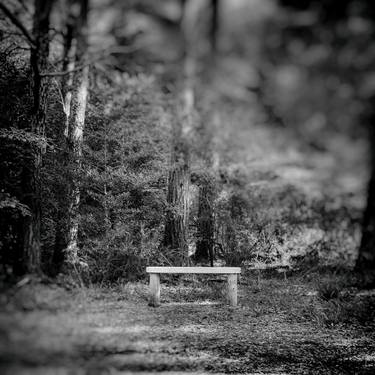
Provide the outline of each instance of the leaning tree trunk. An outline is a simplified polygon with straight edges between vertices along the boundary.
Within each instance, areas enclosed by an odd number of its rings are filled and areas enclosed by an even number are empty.
[[[82,64],[82,69],[75,71],[72,86],[72,93],[70,105],[70,112],[68,124],[67,144],[69,161],[68,165],[70,176],[68,198],[68,223],[66,244],[66,259],[70,262],[76,262],[78,259],[78,237],[79,215],[80,193],[80,182],[81,174],[83,137],[85,124],[85,116],[87,104],[89,77],[89,68],[87,64],[87,24],[88,0],[80,0],[81,6],[77,29],[76,64]]]
[[[33,34],[35,43],[35,47],[31,48],[30,61],[32,80],[31,85],[33,105],[30,118],[31,122],[30,129],[41,141],[45,134],[45,127],[47,100],[48,86],[46,81],[41,74],[48,69],[49,43],[49,36],[50,16],[53,0],[35,0],[35,6],[33,24]],[[41,264],[41,177],[42,157],[45,150],[44,144],[39,144],[31,151],[32,159],[29,165],[23,170],[23,190],[26,204],[31,208],[31,216],[24,220],[24,255],[25,269],[29,272],[39,272]]]
[[[368,189],[367,206],[364,213],[362,231],[362,237],[357,260],[356,267],[358,271],[375,271],[375,108],[375,95],[369,101],[369,111],[367,119],[369,123],[371,159],[371,174]]]

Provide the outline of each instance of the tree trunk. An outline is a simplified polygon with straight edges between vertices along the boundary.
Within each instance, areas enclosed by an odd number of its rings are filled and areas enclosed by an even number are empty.
[[[361,272],[370,270],[375,271],[375,109],[375,95],[369,101],[369,111],[367,119],[369,123],[371,159],[371,174],[368,189],[367,206],[364,213],[362,228],[362,237],[356,264],[356,269]]]
[[[190,140],[194,119],[194,94],[195,60],[191,57],[187,35],[189,31],[184,26],[184,19],[181,23],[184,45],[184,76],[182,82],[183,87],[178,119],[174,127],[174,132],[171,162],[171,167],[168,178],[168,187],[167,198],[168,208],[166,214],[164,237],[163,243],[164,247],[181,251],[182,258],[188,257],[187,233],[189,210],[190,161]]]
[[[30,62],[32,78],[32,82],[31,86],[33,103],[30,128],[31,132],[40,137],[44,138],[48,88],[47,82],[42,78],[41,73],[47,70],[48,66],[49,46],[49,34],[50,16],[53,0],[35,0],[35,7],[33,23],[33,34],[35,42],[35,48],[31,48]],[[41,262],[41,178],[42,156],[45,151],[43,146],[37,146],[31,152],[32,160],[23,173],[25,182],[23,187],[25,202],[30,208],[32,215],[24,219],[24,255],[25,269],[29,272],[40,272]]]
[[[68,126],[68,138],[67,142],[68,146],[70,171],[72,174],[69,188],[68,201],[68,225],[66,255],[69,262],[76,262],[78,258],[78,237],[79,215],[80,193],[80,181],[82,158],[83,137],[85,124],[85,116],[87,104],[89,77],[89,68],[87,64],[87,24],[88,0],[80,0],[80,14],[77,27],[77,41],[76,64],[84,65],[82,69],[75,72],[73,80],[70,114]]]
[[[363,223],[361,245],[360,243],[359,253],[356,264],[356,268],[361,271],[369,270],[370,269],[375,270],[375,171],[373,170],[370,180],[368,190],[368,195],[367,206],[364,214]]]
[[[189,198],[188,200],[190,178],[189,167],[189,155],[184,152],[181,148],[184,149],[183,144],[180,144],[175,147],[173,164],[169,173],[168,184],[167,202],[169,206],[166,215],[164,239],[163,243],[165,247],[175,250],[179,250],[182,254],[187,256],[187,244],[186,237],[189,208]]]
[[[214,258],[214,248],[215,226],[214,214],[215,190],[215,179],[216,167],[214,164],[212,148],[212,140],[214,136],[210,127],[211,121],[213,117],[211,113],[207,118],[201,121],[201,127],[200,132],[202,141],[200,153],[207,170],[212,171],[200,178],[198,204],[198,222],[196,248],[194,256],[195,261],[210,261],[210,265],[213,266]],[[200,58],[202,66],[200,70],[200,81],[209,85],[212,78],[213,65],[215,61],[216,44],[217,40],[218,22],[219,0],[209,0],[204,10],[207,10],[208,16],[208,28],[206,27],[198,38],[199,42],[208,45],[207,49],[202,48]],[[204,96],[198,99],[203,108],[211,108],[213,103],[208,100],[205,94]],[[209,54],[209,59],[206,58]]]
[[[198,217],[198,237],[196,245],[196,251],[194,257],[196,261],[205,261],[210,260],[211,267],[213,264],[214,232],[214,211],[213,207],[215,196],[215,185],[213,179],[207,176],[202,182],[199,188]]]
[[[58,208],[57,212],[54,250],[52,262],[55,273],[59,272],[65,260],[65,253],[67,246],[67,234],[69,230],[68,221],[68,216],[69,204],[68,199],[70,182],[67,186],[67,181],[71,182],[71,177],[69,173],[69,126],[71,107],[74,73],[72,72],[63,77],[61,84],[61,88],[63,100],[63,110],[65,117],[59,136],[60,140],[60,147],[61,151],[58,157],[58,164],[61,168],[62,172],[62,176],[57,193]],[[77,29],[80,9],[78,0],[70,0],[67,2],[66,21],[64,39],[64,45],[62,71],[73,71],[75,67],[77,48]]]
[[[58,272],[64,261],[75,263],[78,259],[78,236],[80,193],[80,183],[83,136],[84,132],[89,80],[89,69],[87,65],[87,22],[88,0],[71,0],[69,4],[70,9],[67,21],[67,29],[65,42],[64,61],[65,69],[72,70],[79,65],[83,65],[82,69],[74,71],[74,73],[68,74],[62,85],[63,89],[65,121],[63,128],[62,145],[62,163],[66,181],[60,192],[56,234],[53,262]]]

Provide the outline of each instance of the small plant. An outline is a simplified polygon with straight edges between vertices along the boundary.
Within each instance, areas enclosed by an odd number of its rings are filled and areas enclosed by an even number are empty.
[[[328,301],[339,298],[342,287],[337,281],[338,280],[328,280],[330,281],[325,281],[318,284],[317,290],[318,292],[318,296],[322,299],[326,301]]]

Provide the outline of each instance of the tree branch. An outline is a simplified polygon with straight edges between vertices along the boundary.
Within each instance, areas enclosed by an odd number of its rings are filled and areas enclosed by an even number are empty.
[[[22,33],[26,38],[32,48],[36,49],[36,44],[29,32],[15,15],[9,10],[7,6],[0,2],[0,9],[5,15]]]
[[[84,68],[97,62],[104,59],[113,54],[127,54],[135,52],[145,45],[138,45],[133,46],[125,47],[127,46],[120,47],[122,46],[117,46],[111,47],[104,51],[104,53],[97,57],[90,60],[86,63],[76,67],[76,68],[68,70],[57,72],[44,72],[40,73],[40,77],[54,77],[63,76],[79,71]]]
[[[69,70],[62,71],[58,72],[45,72],[40,74],[41,77],[54,77],[63,76],[82,70],[83,68],[88,66],[94,63],[100,59],[94,59],[84,64],[79,66],[73,69]]]
[[[176,27],[179,23],[179,19],[174,19],[171,17],[169,17],[159,10],[159,8],[154,6],[150,6],[144,3],[140,2],[136,2],[133,7],[135,10],[146,15],[150,16],[154,18],[160,22],[168,26],[172,26]]]

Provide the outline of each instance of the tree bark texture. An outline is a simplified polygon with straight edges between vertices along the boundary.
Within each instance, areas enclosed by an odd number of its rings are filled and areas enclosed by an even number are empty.
[[[57,193],[58,208],[57,213],[55,239],[53,259],[54,272],[59,272],[65,260],[68,238],[67,234],[69,230],[68,220],[69,202],[69,187],[71,184],[71,176],[69,172],[69,161],[70,157],[69,144],[69,126],[71,107],[74,72],[63,77],[61,83],[61,89],[63,101],[64,122],[61,127],[59,137],[59,142],[61,151],[58,156],[58,165],[62,167],[62,176]],[[62,71],[73,71],[76,65],[77,41],[77,32],[78,22],[80,15],[80,5],[78,0],[69,0],[66,5],[64,39],[64,45]]]
[[[30,131],[40,137],[44,137],[45,133],[45,127],[48,87],[46,80],[42,78],[41,73],[47,70],[48,66],[49,46],[49,37],[50,15],[52,8],[53,0],[35,0],[35,8],[33,22],[33,35],[35,42],[35,48],[31,49],[30,59],[31,73],[31,93],[33,102],[30,119]],[[32,153],[32,160],[29,165],[25,167],[23,187],[25,202],[31,209],[31,216],[26,218],[24,222],[24,255],[25,269],[31,273],[40,271],[41,261],[41,179],[42,156],[45,151],[43,145],[33,147]]]
[[[189,210],[190,161],[190,141],[192,130],[194,126],[194,89],[195,67],[195,61],[191,54],[188,41],[188,33],[190,31],[183,19],[181,25],[184,42],[184,75],[182,78],[182,85],[180,103],[178,110],[178,118],[174,125],[173,134],[174,132],[171,160],[171,167],[169,173],[168,179],[167,202],[168,206],[166,216],[163,245],[167,248],[180,251],[183,258],[188,256],[187,233]]]
[[[81,64],[83,68],[68,74],[62,84],[64,104],[65,121],[62,127],[62,153],[61,160],[66,180],[60,192],[54,254],[53,261],[58,270],[64,261],[75,263],[78,258],[78,236],[80,193],[80,183],[82,150],[89,81],[89,68],[86,64],[87,60],[87,22],[88,0],[70,0],[69,6],[64,47],[64,69],[71,70]]]
[[[187,229],[189,210],[189,195],[190,173],[190,157],[188,148],[180,133],[173,147],[172,158],[172,165],[169,173],[168,180],[167,202],[168,206],[166,217],[164,238],[163,245],[168,248],[181,251],[182,254],[187,256]]]
[[[82,160],[82,151],[85,122],[85,116],[87,104],[89,77],[89,66],[86,65],[87,59],[87,26],[88,0],[80,0],[80,14],[77,29],[77,37],[76,64],[81,63],[84,67],[73,74],[72,91],[70,113],[67,132],[67,143],[69,155],[69,169],[72,174],[69,188],[68,199],[68,221],[67,244],[66,250],[68,261],[76,262],[78,253],[78,246],[77,242],[78,238],[80,191],[80,180]]]
[[[211,126],[213,118],[212,114],[207,114],[200,117],[200,128],[201,148],[199,152],[206,169],[210,172],[202,176],[198,179],[199,183],[197,233],[196,247],[194,256],[194,260],[200,262],[210,261],[210,265],[213,266],[214,256],[215,220],[214,212],[215,194],[215,174],[216,172],[213,157],[212,147],[213,137]],[[213,66],[216,48],[218,26],[219,6],[219,0],[204,1],[199,3],[200,8],[196,16],[197,22],[201,23],[195,28],[199,31],[194,44],[196,65],[200,65],[196,69],[200,82],[209,82],[212,76]],[[210,103],[209,95],[203,92],[201,96],[196,99],[200,103],[203,108],[211,108],[213,103]]]

